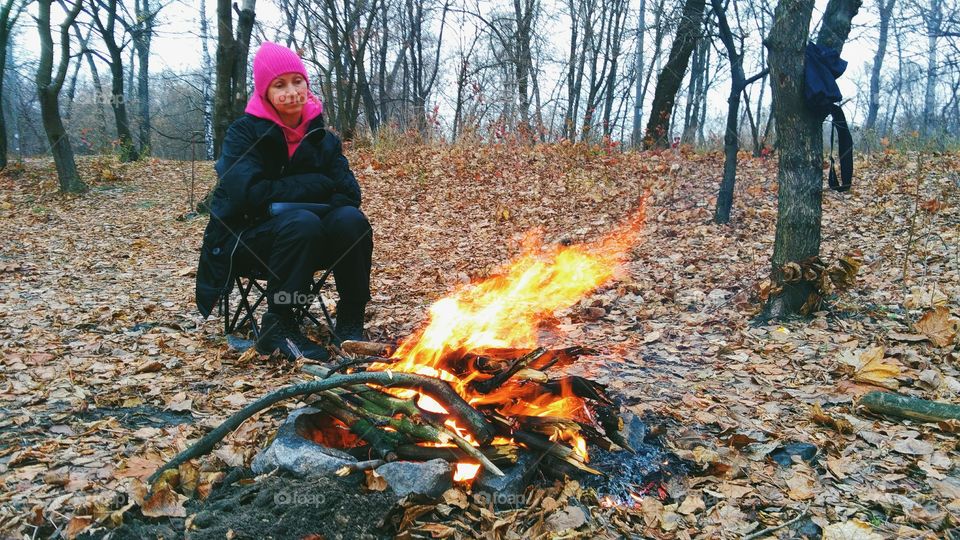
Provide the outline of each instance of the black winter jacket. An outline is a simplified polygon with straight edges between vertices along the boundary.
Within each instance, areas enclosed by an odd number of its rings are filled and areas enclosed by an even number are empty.
[[[243,230],[268,219],[268,205],[273,202],[312,202],[359,207],[361,203],[360,187],[343,154],[341,142],[337,136],[324,128],[323,117],[319,116],[311,121],[305,136],[292,156],[288,158],[288,147],[280,126],[271,120],[245,114],[231,124],[225,136],[220,157],[214,166],[219,179],[210,202],[210,220],[204,233],[196,279],[196,303],[203,317],[208,316],[223,294],[229,294],[232,287],[231,275],[231,258]]]

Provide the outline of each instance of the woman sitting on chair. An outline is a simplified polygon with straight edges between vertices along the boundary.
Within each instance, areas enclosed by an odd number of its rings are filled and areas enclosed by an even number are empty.
[[[262,318],[257,350],[265,354],[278,350],[290,359],[295,357],[288,340],[308,359],[327,360],[327,351],[301,334],[295,308],[307,302],[314,273],[323,267],[332,269],[340,299],[337,306],[336,339],[362,339],[365,306],[370,298],[369,281],[373,244],[370,223],[360,210],[361,190],[342,152],[340,138],[324,128],[321,101],[311,92],[305,66],[294,50],[269,42],[263,42],[253,60],[254,92],[241,116],[228,128],[215,169],[219,178],[210,203],[210,220],[205,230],[197,274],[196,297],[200,312],[207,317],[222,295],[230,293],[234,274],[247,268],[261,268],[267,277],[267,311]],[[277,213],[270,210],[272,203],[326,203],[330,208],[326,214],[319,210],[297,209]]]

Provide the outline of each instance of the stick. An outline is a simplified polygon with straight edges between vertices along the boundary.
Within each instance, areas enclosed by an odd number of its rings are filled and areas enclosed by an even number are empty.
[[[928,422],[937,422],[954,419],[960,419],[960,405],[925,400],[888,392],[872,391],[861,398],[858,404],[875,413],[898,418]]]
[[[384,343],[346,340],[341,343],[341,348],[345,353],[363,356],[377,356],[382,357],[389,356],[393,353],[395,346]]]
[[[419,424],[407,417],[395,418],[388,416],[379,415],[375,412],[351,405],[334,394],[326,396],[333,401],[340,407],[348,408],[353,414],[365,417],[376,425],[388,426],[397,432],[407,435],[416,440],[444,443],[452,441],[466,454],[483,465],[485,469],[498,476],[505,475],[497,466],[475,447],[465,439],[443,425]],[[424,419],[430,422],[429,418]]]
[[[798,521],[807,514],[810,504],[808,503],[804,509],[794,518],[782,524],[764,529],[755,533],[744,536],[742,540],[754,540],[791,525]]]
[[[517,430],[513,433],[514,439],[530,448],[565,462],[583,471],[598,475],[602,475],[603,473],[586,465],[582,458],[577,454],[568,446],[559,442],[550,440],[546,437],[539,434]]]
[[[397,456],[402,459],[425,461],[438,458],[453,462],[459,462],[472,459],[469,455],[457,447],[431,447],[412,444],[405,444],[397,447]],[[478,448],[479,451],[497,466],[505,466],[515,464],[519,457],[519,447],[512,445],[497,445]]]
[[[210,452],[215,445],[246,420],[258,412],[278,402],[297,396],[316,393],[355,384],[372,383],[387,387],[403,387],[416,389],[436,396],[449,405],[447,408],[453,417],[467,427],[481,444],[487,444],[493,439],[494,430],[491,424],[477,411],[468,404],[444,381],[414,374],[383,372],[364,372],[352,374],[333,376],[327,379],[291,385],[269,393],[237,412],[212,431],[169,461],[149,477],[148,481],[152,484],[163,471]]]
[[[386,463],[384,460],[368,460],[348,464],[343,466],[335,472],[336,475],[341,477],[346,476],[354,472],[370,470],[378,468]]]
[[[363,357],[346,359],[332,366],[329,370],[329,374],[328,376],[345,370],[351,367],[364,364],[375,363],[381,363],[390,364],[394,362],[394,360],[387,358],[376,356],[365,356]]]
[[[339,407],[336,402],[328,397],[328,393],[324,392],[324,397],[329,399],[322,399],[313,403],[326,413],[339,420],[349,427],[350,431],[363,440],[369,443],[374,452],[386,461],[393,461],[397,457],[395,450],[401,441],[398,434],[382,430],[376,426],[368,419],[360,417],[343,407]]]
[[[489,379],[475,383],[473,386],[478,392],[486,394],[495,389],[498,388],[519,371],[535,361],[546,353],[546,349],[541,347],[534,350],[529,353],[522,356],[513,362],[508,369],[497,374]]]

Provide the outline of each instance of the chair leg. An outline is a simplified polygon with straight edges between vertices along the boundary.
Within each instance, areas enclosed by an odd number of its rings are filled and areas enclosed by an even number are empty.
[[[234,319],[234,328],[240,326],[249,321],[255,337],[259,339],[259,329],[257,326],[255,318],[255,306],[251,306],[248,297],[255,284],[259,291],[260,288],[255,279],[249,277],[246,285],[243,284],[241,278],[237,276],[237,284],[240,294],[239,304]],[[242,312],[243,318],[237,322]],[[261,300],[262,298],[262,289],[261,291]],[[260,298],[257,302],[259,305]]]
[[[328,268],[311,286],[310,295],[319,301],[322,313],[330,331],[332,331],[334,327],[332,320],[320,294],[331,272]],[[306,318],[313,322],[319,328],[323,326],[319,319],[309,312],[310,305],[302,307],[299,316],[301,320]]]

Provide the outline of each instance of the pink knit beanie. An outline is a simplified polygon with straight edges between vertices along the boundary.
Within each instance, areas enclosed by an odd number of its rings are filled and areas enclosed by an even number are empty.
[[[261,45],[254,58],[253,65],[255,91],[258,95],[265,96],[270,83],[278,76],[288,73],[297,73],[303,76],[309,87],[309,79],[304,65],[300,57],[291,49],[265,40]]]

